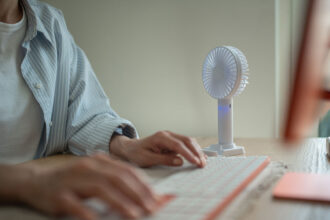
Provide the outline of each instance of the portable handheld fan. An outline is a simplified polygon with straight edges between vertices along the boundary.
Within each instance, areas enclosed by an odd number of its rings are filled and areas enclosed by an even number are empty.
[[[236,146],[233,140],[233,97],[238,95],[243,91],[246,86],[248,77],[248,65],[245,55],[238,49],[231,46],[221,46],[223,47],[218,47],[211,50],[204,61],[202,77],[204,86],[207,92],[214,98],[218,99],[218,136],[219,140],[218,144],[212,145],[205,149],[206,154],[215,151],[219,154],[227,156],[242,154],[245,152],[244,147]]]

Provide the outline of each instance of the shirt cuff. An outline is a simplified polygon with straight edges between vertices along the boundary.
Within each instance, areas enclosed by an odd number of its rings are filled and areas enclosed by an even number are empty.
[[[69,148],[72,153],[78,155],[90,155],[98,152],[109,153],[109,145],[112,135],[117,131],[122,131],[122,134],[130,138],[138,138],[138,134],[133,124],[129,121],[125,119],[118,117],[119,118],[114,118],[110,116],[104,116],[90,123],[86,126],[90,126],[91,129],[84,129],[84,132],[81,133],[73,138],[71,146],[69,143]],[[94,126],[90,125],[94,123]]]

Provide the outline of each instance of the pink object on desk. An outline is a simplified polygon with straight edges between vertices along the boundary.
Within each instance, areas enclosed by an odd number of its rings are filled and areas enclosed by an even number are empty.
[[[323,174],[301,173],[286,173],[281,179],[276,186],[273,191],[273,196],[277,198],[295,199],[304,200],[310,200],[317,201],[330,202],[330,174]]]

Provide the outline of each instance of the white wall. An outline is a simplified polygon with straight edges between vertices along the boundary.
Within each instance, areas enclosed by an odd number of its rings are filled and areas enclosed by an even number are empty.
[[[217,122],[216,101],[205,92],[201,79],[201,71],[204,58],[212,48],[221,45],[233,45],[244,51],[250,65],[250,83],[242,94],[234,100],[234,137],[275,137],[275,131],[275,18],[275,5],[274,0],[117,0],[99,0],[95,1],[79,0],[46,0],[51,4],[63,11],[69,28],[77,43],[87,54],[99,79],[110,99],[112,107],[122,116],[132,121],[137,127],[141,136],[145,136],[161,129],[167,129],[188,135],[197,136],[215,136],[217,132]]]

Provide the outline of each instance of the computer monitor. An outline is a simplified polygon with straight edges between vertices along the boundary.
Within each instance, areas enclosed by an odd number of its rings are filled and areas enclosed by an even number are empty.
[[[330,59],[329,53],[330,45],[330,0],[309,0],[307,8],[300,46],[295,68],[295,74],[290,97],[284,134],[284,141],[290,143],[296,143],[301,139],[306,136],[310,127],[317,119],[321,99],[326,99],[330,100],[330,91],[325,88],[325,67],[326,59]]]

